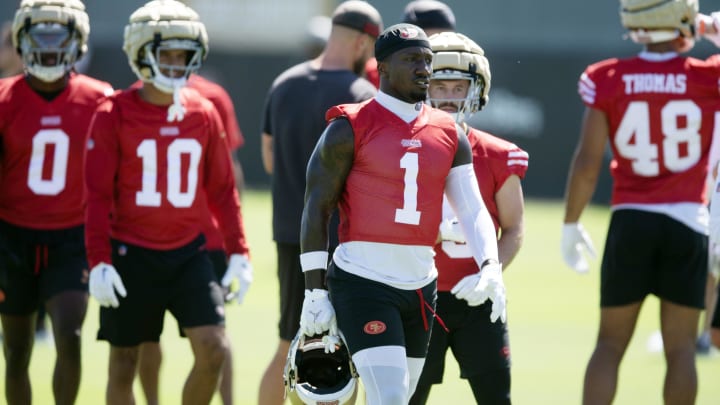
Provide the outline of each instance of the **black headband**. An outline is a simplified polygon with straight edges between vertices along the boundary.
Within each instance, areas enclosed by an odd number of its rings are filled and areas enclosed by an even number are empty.
[[[379,35],[375,44],[375,56],[378,61],[381,61],[395,52],[402,49],[412,47],[423,47],[431,50],[430,44],[427,36],[423,30],[415,25],[402,23],[389,27]]]

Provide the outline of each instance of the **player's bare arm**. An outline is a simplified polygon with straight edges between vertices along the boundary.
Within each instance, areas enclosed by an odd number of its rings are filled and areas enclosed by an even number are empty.
[[[467,135],[460,125],[456,124],[456,128],[459,140],[458,147],[452,166],[454,167],[466,164],[472,164],[472,149],[468,139]]]
[[[498,254],[504,270],[506,269],[517,254],[522,244],[524,233],[524,201],[520,178],[516,175],[510,175],[495,194],[495,199],[498,209],[498,217],[501,233],[498,243]]]
[[[584,114],[580,139],[575,151],[569,174],[566,196],[565,223],[574,223],[578,221],[584,208],[589,202],[594,192],[602,165],[605,148],[609,134],[607,118],[604,112],[593,108],[587,108]]]
[[[350,123],[345,119],[336,119],[330,123],[320,138],[312,154],[307,167],[307,183],[300,238],[301,252],[327,251],[328,245],[328,225],[332,212],[336,207],[353,161],[354,137]],[[323,288],[324,270],[305,271],[306,289]]]

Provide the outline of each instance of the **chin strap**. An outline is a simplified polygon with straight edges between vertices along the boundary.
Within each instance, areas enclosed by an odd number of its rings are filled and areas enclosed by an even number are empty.
[[[168,110],[167,121],[169,122],[178,121],[178,122],[183,120],[186,110],[183,105],[181,101],[181,90],[183,86],[175,86],[173,89],[173,104],[169,106]]]

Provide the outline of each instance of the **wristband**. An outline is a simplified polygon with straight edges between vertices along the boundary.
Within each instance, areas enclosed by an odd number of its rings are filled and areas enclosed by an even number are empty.
[[[313,251],[300,254],[300,260],[301,268],[303,272],[320,269],[325,270],[327,269],[328,257],[328,252],[324,251]]]

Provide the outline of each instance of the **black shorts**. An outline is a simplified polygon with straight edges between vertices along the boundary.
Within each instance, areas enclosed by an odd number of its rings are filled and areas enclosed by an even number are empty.
[[[212,264],[214,272],[216,279],[220,282],[224,276],[227,269],[228,263],[226,254],[224,250],[221,249],[217,250],[208,250],[208,256]]]
[[[80,226],[58,230],[38,230],[19,227],[0,221],[0,268],[2,268],[5,299],[0,304],[0,313],[4,314],[25,316],[37,311],[40,304],[45,302],[53,296],[64,291],[88,292],[88,267],[84,242],[84,226]]]
[[[304,274],[301,269],[299,256],[300,254],[300,244],[278,243],[276,244],[277,254],[277,275],[279,283],[280,293],[280,307],[279,334],[280,339],[292,341],[298,331],[304,295],[305,285]]]
[[[451,349],[453,354],[459,365],[462,378],[468,378],[479,374],[497,370],[510,368],[510,354],[508,333],[506,324],[499,321],[491,322],[490,317],[492,303],[489,301],[479,306],[472,307],[467,305],[467,301],[457,299],[449,292],[439,292],[436,311],[439,317],[448,329],[447,332],[436,319],[433,327],[428,352],[420,380],[419,385],[428,385],[442,383],[447,349]]]
[[[601,268],[601,307],[625,305],[641,301],[649,294],[653,294],[662,299],[681,305],[703,309],[708,267],[708,237],[697,232],[667,215],[623,208],[614,212],[611,218]]]
[[[100,311],[100,329],[97,336],[99,340],[107,340],[114,346],[135,346],[143,342],[158,342],[162,329],[166,309],[175,317],[180,328],[187,328],[210,325],[224,325],[224,304],[222,291],[216,278],[207,251],[202,248],[205,237],[201,236],[184,247],[167,251],[152,250],[116,241],[112,242],[112,260],[127,290],[127,298],[119,297],[119,308],[102,307]]]
[[[422,358],[426,357],[433,320],[433,312],[437,295],[436,280],[418,290],[402,290],[348,273],[331,263],[327,276],[330,298],[336,313],[338,327],[345,337],[350,352],[354,353],[367,348],[392,345],[405,347],[407,357]]]

